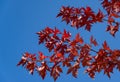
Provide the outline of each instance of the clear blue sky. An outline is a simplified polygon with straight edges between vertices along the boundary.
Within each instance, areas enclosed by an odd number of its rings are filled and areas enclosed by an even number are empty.
[[[45,80],[42,80],[41,77],[40,78],[36,72],[33,76],[28,73],[24,68],[20,67],[16,67],[16,65],[20,59],[23,53],[27,51],[32,53],[36,53],[39,51],[47,52],[45,48],[44,49],[38,45],[38,38],[36,34],[35,33],[39,31],[45,27],[46,26],[55,27],[55,26],[62,30],[65,28],[71,32],[72,32],[73,37],[76,33],[76,32],[80,32],[80,33],[86,40],[87,41],[89,36],[92,35],[96,38],[99,43],[103,42],[106,39],[113,49],[118,48],[120,49],[120,45],[117,44],[120,42],[120,32],[116,34],[118,36],[114,39],[110,34],[105,32],[105,25],[107,24],[95,24],[92,29],[91,33],[81,30],[76,31],[76,30],[72,28],[71,29],[69,25],[65,25],[67,24],[63,22],[62,23],[60,18],[56,18],[56,16],[60,9],[62,5],[79,7],[88,5],[89,4],[96,12],[100,6],[98,0],[0,0],[0,82],[48,82],[53,82],[53,80],[48,74]],[[66,73],[63,73],[59,79],[58,78],[57,82],[74,82],[72,81],[81,82],[107,82],[105,81],[114,82],[118,82],[120,79],[120,74],[118,71],[114,70],[114,74],[110,75],[113,77],[111,79],[107,78],[108,77],[102,74],[104,73],[97,74],[95,79],[94,80],[90,78],[86,73],[85,75],[83,70],[80,70],[79,75],[77,79],[75,79],[70,75],[66,75]]]

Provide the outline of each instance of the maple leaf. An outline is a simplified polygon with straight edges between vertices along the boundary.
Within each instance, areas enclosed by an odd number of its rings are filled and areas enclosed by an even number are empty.
[[[31,74],[33,74],[36,64],[33,62],[29,61],[26,66],[26,69],[30,71],[28,72]]]
[[[60,72],[63,72],[61,67],[59,66],[57,66],[57,70]]]
[[[69,39],[71,36],[72,35],[68,32],[66,32],[65,28],[64,30],[64,34],[63,32],[62,39],[64,40]]]
[[[84,41],[83,40],[80,36],[79,32],[76,36],[75,41],[81,43],[79,44],[83,44]]]
[[[85,9],[84,7],[83,9],[86,15],[90,15],[94,13],[93,12],[92,10],[88,5]]]
[[[90,43],[94,45],[95,46],[99,45],[98,44],[97,42],[93,37],[92,35],[90,38]]]
[[[54,81],[56,81],[58,77],[59,77],[61,72],[62,72],[62,70],[59,65],[57,67],[56,65],[58,64],[55,64],[52,68],[52,70],[50,74],[54,79]]]
[[[99,8],[99,12],[97,13],[95,17],[96,21],[101,22],[102,22],[102,21],[104,17],[104,15],[100,9]]]
[[[110,25],[108,25],[106,31],[110,31],[108,32],[114,37],[119,28],[118,25],[114,26]]]
[[[39,59],[40,61],[44,60],[47,56],[43,55],[43,53],[41,52],[39,52]]]
[[[72,75],[76,78],[77,78],[78,72],[78,70],[76,69],[72,71]]]
[[[56,35],[61,33],[55,26],[55,29],[53,31],[54,36],[56,36]]]
[[[87,68],[85,71],[85,73],[89,73],[88,74],[91,78],[95,78],[95,76],[96,66],[93,64],[92,66]]]
[[[42,78],[43,80],[45,78],[47,71],[50,71],[50,69],[47,65],[46,62],[42,62],[41,64],[42,65],[36,68],[37,70],[37,71]]]
[[[76,78],[77,78],[78,72],[78,70],[80,67],[78,62],[75,62],[75,64],[73,66],[69,67],[68,72],[67,70],[67,74],[71,73],[72,71],[72,75]]]
[[[56,17],[59,17],[63,15],[63,13],[59,12],[61,13],[58,13]]]
[[[89,75],[91,78],[95,78],[95,73],[94,72],[90,72]]]
[[[111,17],[109,15],[108,20],[108,22],[110,25],[114,22],[116,21]]]
[[[113,5],[114,12],[119,13],[120,11],[120,1],[118,0],[119,1],[115,1],[115,3]]]
[[[39,32],[37,32],[37,34],[39,38],[39,44],[43,43],[46,39],[47,38],[46,33],[45,33],[41,31]]]
[[[104,74],[106,74],[110,79],[110,76],[111,78],[110,73],[113,73],[113,69],[115,66],[115,65],[111,63],[112,64],[108,64],[108,68],[104,68]]]
[[[91,24],[88,22],[86,25],[85,29],[88,31],[92,30],[91,29]]]
[[[55,47],[54,52],[56,52],[60,50],[62,46],[62,42],[58,43],[58,42],[55,44],[56,48]]]
[[[75,47],[71,48],[71,51],[70,51],[73,56],[77,56],[78,54],[78,52],[76,48]]]
[[[21,65],[24,66],[28,61],[28,59],[32,61],[36,61],[36,59],[35,54],[31,54],[27,52],[25,52],[21,59],[17,65],[17,66]]]
[[[47,49],[48,47],[49,52],[50,52],[54,49],[54,45],[56,42],[55,43],[53,39],[52,41],[47,41],[46,44]]]
[[[65,59],[63,62],[63,66],[65,66],[70,67],[71,65],[71,64],[68,59]]]
[[[110,51],[111,50],[106,41],[104,41],[103,46],[104,49]]]
[[[30,53],[26,52],[25,51],[24,57],[28,58],[32,55]]]
[[[27,58],[24,56],[22,56],[22,57],[18,64],[16,65],[18,66],[22,64],[23,67],[27,62]]]
[[[56,54],[58,58],[59,56],[59,58],[64,56],[61,54],[63,53],[58,53]]]
[[[42,78],[43,80],[45,78],[46,74],[45,66],[40,66],[42,67],[37,67],[37,70],[39,74]]]
[[[112,12],[110,15],[112,18],[112,16],[116,18],[119,18],[120,16],[116,13]]]

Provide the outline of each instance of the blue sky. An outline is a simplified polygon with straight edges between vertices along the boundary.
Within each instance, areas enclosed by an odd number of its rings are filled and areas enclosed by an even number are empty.
[[[88,38],[90,35],[94,35],[94,36],[100,44],[101,43],[105,40],[109,42],[107,43],[112,46],[111,47],[112,49],[119,48],[120,50],[120,46],[118,44],[120,41],[120,32],[116,34],[116,38],[113,38],[109,33],[105,32],[105,25],[107,24],[95,24],[92,29],[91,33],[82,30],[82,29],[77,31],[69,26],[65,22],[61,22],[61,18],[56,18],[56,16],[59,11],[59,10],[63,5],[68,6],[73,6],[78,7],[85,6],[89,4],[96,12],[100,6],[98,0],[0,0],[0,82],[42,82],[40,81],[46,82],[50,81],[53,82],[53,80],[48,74],[45,80],[42,80],[41,77],[40,78],[36,72],[34,75],[30,75],[24,68],[20,67],[16,67],[16,65],[20,59],[23,53],[27,51],[31,53],[36,53],[39,51],[43,51],[44,54],[48,54],[47,50],[38,45],[38,38],[36,34],[34,34],[47,26],[54,27],[58,27],[61,31],[65,28],[71,32],[73,37],[78,31],[84,37],[87,42]],[[107,78],[108,77],[102,74],[104,73],[97,74],[95,79],[94,80],[90,78],[86,73],[85,75],[83,70],[80,70],[79,75],[77,79],[74,78],[70,75],[66,75],[66,73],[63,73],[59,79],[58,78],[57,82],[62,82],[60,81],[67,82],[65,81],[74,82],[72,81],[80,82],[78,81],[87,82],[85,81],[94,82],[101,82],[101,81],[105,82],[107,81],[112,82],[116,82],[120,80],[120,75],[118,71],[114,70],[114,74],[110,75],[113,77],[111,79]]]

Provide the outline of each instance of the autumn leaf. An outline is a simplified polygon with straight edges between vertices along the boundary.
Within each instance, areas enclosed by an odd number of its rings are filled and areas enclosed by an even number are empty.
[[[78,69],[76,69],[73,71],[72,72],[73,77],[77,78],[78,73]]]
[[[86,15],[93,13],[91,8],[88,6],[85,8],[83,8]]]
[[[94,72],[90,72],[89,75],[91,78],[95,78],[95,73]]]
[[[62,37],[65,41],[65,39],[69,39],[71,36],[71,35],[68,31],[67,33],[65,29],[64,28],[64,32],[62,36]]]
[[[43,79],[44,79],[46,75],[46,71],[45,66],[39,66],[41,67],[37,67],[37,70],[39,74],[42,78]]]
[[[60,72],[63,72],[61,67],[59,66],[57,66],[57,70]]]
[[[61,33],[55,26],[55,29],[53,31],[54,36],[56,36],[56,35]]]
[[[43,55],[43,53],[41,52],[39,52],[39,59],[40,61],[44,60],[47,56]]]
[[[85,43],[84,42],[82,38],[81,39],[79,32],[76,36],[75,41],[80,43],[81,44]]]
[[[45,78],[47,71],[50,71],[50,69],[46,63],[47,62],[42,62],[40,67],[39,65],[36,69],[37,69],[37,71],[42,78],[43,80]]]
[[[111,50],[106,41],[104,41],[103,46],[104,49],[109,51],[110,50]]]
[[[56,67],[56,63],[52,68],[52,70],[50,74],[53,78],[54,80],[55,81],[56,81],[58,77],[59,77],[61,72],[62,72],[62,70],[59,65],[57,66]]]
[[[28,72],[31,74],[33,74],[35,67],[36,66],[34,62],[29,61],[26,66],[26,69],[30,71]]]
[[[115,21],[112,17],[108,17],[108,22],[110,25]]]
[[[76,63],[72,66],[70,67],[69,68],[67,72],[67,74],[72,73],[73,77],[77,78],[78,72],[78,70],[80,67],[78,62],[74,62]]]
[[[95,46],[99,45],[98,44],[96,40],[97,39],[92,38],[94,37],[92,35],[90,38],[90,43],[94,45]]]
[[[70,67],[71,65],[71,64],[68,60],[67,58],[64,62],[63,60],[63,67],[66,66],[66,67]]]
[[[17,66],[21,65],[24,66],[27,62],[27,58],[23,56],[22,57],[18,64],[17,65]]]
[[[96,16],[96,21],[101,22],[103,21],[104,15],[100,9],[98,10],[100,11],[96,14],[95,18]]]
[[[110,14],[111,18],[113,15],[113,17],[118,18],[120,17],[119,15],[113,12],[113,13]]]
[[[69,68],[67,72],[67,74],[71,73],[73,71],[73,67],[72,66],[70,67]]]
[[[64,56],[61,54],[63,53],[58,53],[56,54],[58,58],[59,56],[59,58]]]
[[[91,29],[91,24],[89,23],[87,23],[85,29],[88,31],[92,30]]]

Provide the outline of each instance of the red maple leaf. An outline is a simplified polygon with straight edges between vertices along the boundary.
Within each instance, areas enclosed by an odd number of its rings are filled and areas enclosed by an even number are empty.
[[[46,56],[41,52],[39,52],[39,59],[40,61],[44,60],[47,56]]]
[[[90,38],[90,43],[94,45],[95,46],[99,45],[98,44],[96,40],[97,39],[92,38],[94,37],[92,35]]]
[[[81,44],[85,43],[84,42],[82,38],[82,36],[81,38],[79,32],[76,36],[75,41],[80,43]]]
[[[103,46],[104,49],[109,51],[110,50],[111,50],[106,41],[104,41]]]
[[[70,38],[71,36],[72,35],[68,32],[66,32],[65,28],[64,30],[64,34],[63,32],[62,39],[64,39],[65,40]]]
[[[61,54],[63,53],[58,53],[56,54],[58,58],[59,56],[59,58],[64,56]]]

